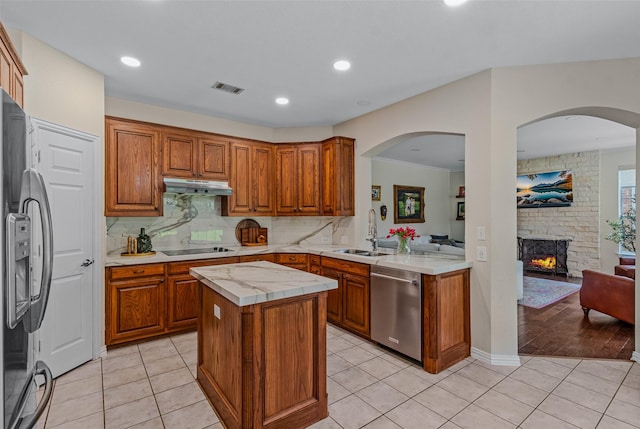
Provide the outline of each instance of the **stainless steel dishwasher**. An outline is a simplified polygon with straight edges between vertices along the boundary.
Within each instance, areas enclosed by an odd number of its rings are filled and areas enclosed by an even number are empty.
[[[422,277],[420,273],[384,267],[380,267],[373,265],[371,269],[371,313],[371,338],[377,342],[419,361],[422,361],[423,320],[422,315]]]

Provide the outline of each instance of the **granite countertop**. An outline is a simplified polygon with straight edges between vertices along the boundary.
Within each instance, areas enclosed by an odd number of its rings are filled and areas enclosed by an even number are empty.
[[[336,252],[335,250],[358,247],[350,245],[289,245],[270,245],[257,247],[229,246],[222,245],[231,250],[227,252],[218,252],[173,256],[166,255],[160,250],[156,250],[156,255],[140,257],[123,257],[119,255],[107,256],[105,262],[106,267],[185,261],[274,253],[305,253],[319,255],[373,265],[378,265],[393,268],[404,269],[430,275],[436,275],[472,267],[472,263],[459,256],[432,254],[421,255],[415,254],[403,255],[389,254],[375,257]],[[383,253],[390,249],[380,249]]]
[[[313,293],[321,292],[337,288],[338,284],[336,280],[265,261],[259,261],[194,268],[190,269],[190,274],[197,279],[238,306],[243,306]]]

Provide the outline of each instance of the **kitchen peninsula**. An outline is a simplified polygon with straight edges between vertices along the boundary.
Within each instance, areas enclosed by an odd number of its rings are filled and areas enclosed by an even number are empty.
[[[200,310],[198,322],[198,356],[197,379],[227,428],[305,427],[328,416],[326,384],[326,347],[327,291],[338,287],[335,280],[265,261],[192,268],[190,272],[200,283]]]

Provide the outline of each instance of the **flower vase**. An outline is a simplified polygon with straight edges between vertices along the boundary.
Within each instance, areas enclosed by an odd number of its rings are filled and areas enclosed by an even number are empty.
[[[398,243],[397,254],[409,254],[410,252],[409,239],[407,238],[400,238]]]

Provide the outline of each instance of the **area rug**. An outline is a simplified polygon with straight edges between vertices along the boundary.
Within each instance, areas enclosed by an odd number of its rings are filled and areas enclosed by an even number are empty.
[[[517,302],[525,306],[539,309],[556,302],[576,292],[580,289],[580,285],[572,283],[555,281],[542,278],[524,276],[523,289],[523,298]]]

